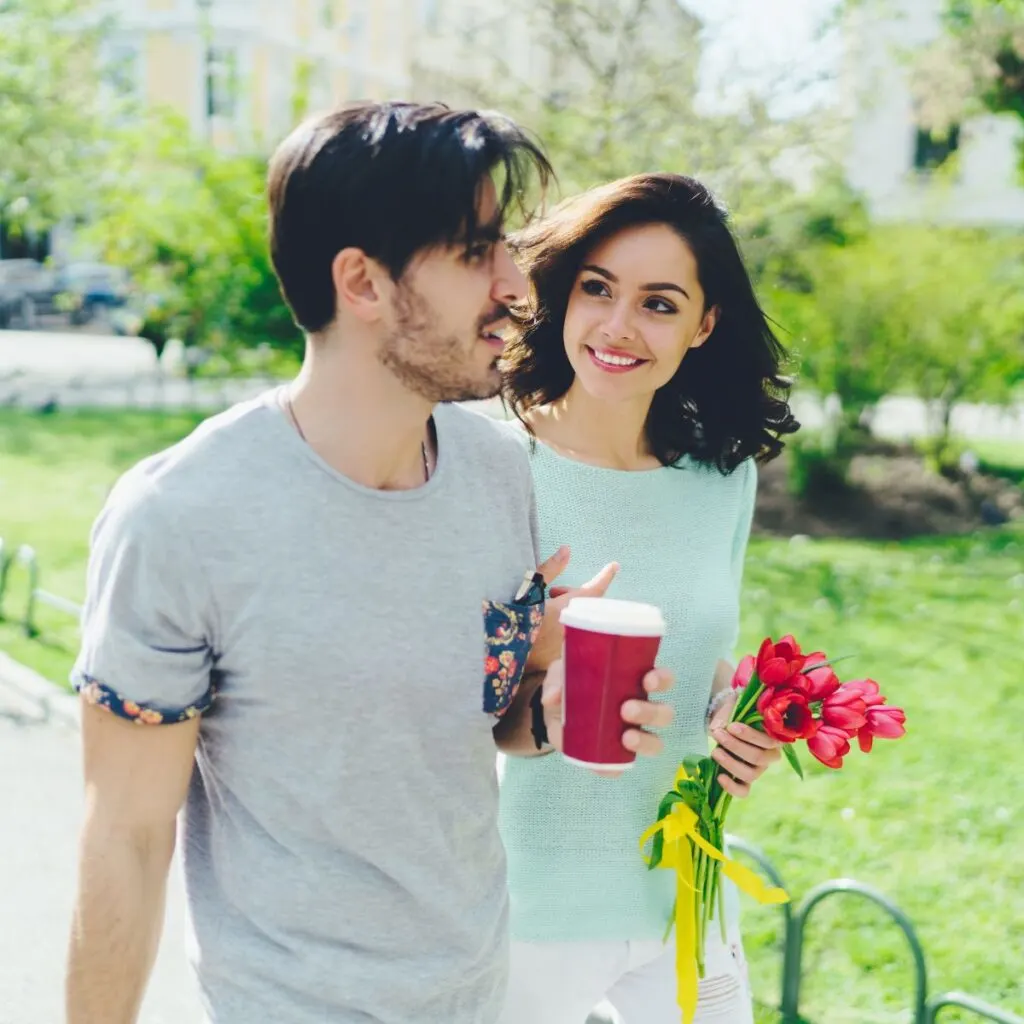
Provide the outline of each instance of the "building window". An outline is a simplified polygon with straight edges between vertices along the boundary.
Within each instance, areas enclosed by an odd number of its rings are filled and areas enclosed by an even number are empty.
[[[960,125],[951,125],[945,133],[918,128],[916,132],[914,159],[914,169],[919,172],[928,172],[939,168],[959,149],[960,139]]]
[[[237,110],[238,92],[238,56],[236,50],[225,47],[212,46],[207,49],[206,75],[207,115],[211,117],[234,118]]]
[[[440,26],[441,6],[441,0],[420,0],[420,22],[422,27],[431,32],[437,32]]]
[[[118,98],[133,98],[139,93],[139,52],[137,47],[127,44],[117,44],[110,48],[104,71],[104,79]]]
[[[361,55],[365,53],[369,41],[367,13],[362,4],[352,3],[347,26],[349,52]]]
[[[309,103],[312,110],[317,111],[328,109],[333,104],[332,87],[330,69],[325,61],[319,60],[313,64],[310,74],[309,95]]]

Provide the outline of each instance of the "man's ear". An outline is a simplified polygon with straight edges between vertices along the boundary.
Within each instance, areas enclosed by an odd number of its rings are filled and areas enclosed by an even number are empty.
[[[374,322],[383,316],[390,297],[390,290],[393,286],[389,275],[377,261],[368,257],[361,249],[350,247],[340,251],[333,260],[331,270],[336,295],[337,311],[343,310],[366,323]]]

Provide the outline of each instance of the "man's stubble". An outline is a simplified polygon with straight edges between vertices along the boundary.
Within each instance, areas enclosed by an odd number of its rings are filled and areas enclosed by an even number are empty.
[[[425,298],[408,285],[400,283],[395,296],[395,328],[383,340],[379,356],[381,362],[406,388],[433,403],[479,400],[495,397],[500,389],[500,378],[497,367],[497,356],[484,374],[473,366],[475,345],[469,348],[457,336],[441,334],[437,315]]]

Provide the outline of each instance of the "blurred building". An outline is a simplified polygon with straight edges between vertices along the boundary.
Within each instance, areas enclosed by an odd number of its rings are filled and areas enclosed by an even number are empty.
[[[619,52],[621,41],[613,32],[601,31],[600,24],[617,25],[637,6],[634,0],[593,0],[594,17],[578,19],[582,32],[578,49],[567,43],[565,28],[554,28],[550,17],[557,4],[525,0],[416,0],[416,27],[411,44],[410,84],[416,99],[439,98],[451,103],[478,103],[515,92],[518,109],[529,109],[530,99],[571,98],[581,82],[591,83],[593,71],[582,66],[589,56],[609,60]],[[651,41],[655,50],[673,46],[679,39],[695,39],[700,23],[676,0],[650,0],[639,38],[642,43],[648,33],[658,33]],[[689,55],[679,50],[681,60]]]
[[[1019,168],[1023,123],[1015,114],[976,116],[941,133],[929,131],[919,121],[909,80],[907,54],[935,40],[942,31],[942,0],[887,0],[857,6],[848,21],[843,94],[851,131],[844,165],[849,182],[866,197],[873,215],[881,220],[929,220],[939,223],[985,226],[1024,227],[1024,195]]]
[[[416,25],[411,52],[410,74],[413,93],[420,100],[439,99],[454,103],[475,101],[480,86],[497,76],[510,77],[542,92],[549,87],[552,71],[550,57],[540,42],[531,20],[520,13],[523,2],[497,3],[492,0],[416,0]]]
[[[114,18],[105,56],[111,87],[148,104],[170,106],[186,117],[197,134],[206,134],[220,149],[268,148],[293,126],[305,100],[314,110],[346,98],[374,98],[406,93],[410,83],[412,19],[418,0],[106,0],[105,9]]]

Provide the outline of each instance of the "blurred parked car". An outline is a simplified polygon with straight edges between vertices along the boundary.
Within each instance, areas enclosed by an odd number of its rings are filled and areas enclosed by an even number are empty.
[[[37,261],[30,259],[0,260],[0,293],[3,297],[3,305],[6,312],[6,321],[0,313],[0,321],[6,326],[18,319],[24,327],[35,327],[37,314],[57,312],[60,291],[55,273]]]
[[[99,310],[112,310],[124,306],[128,299],[130,287],[127,272],[122,268],[99,263],[70,263],[57,274],[56,282],[61,295],[61,306],[69,311],[72,324],[80,325],[90,322]]]

